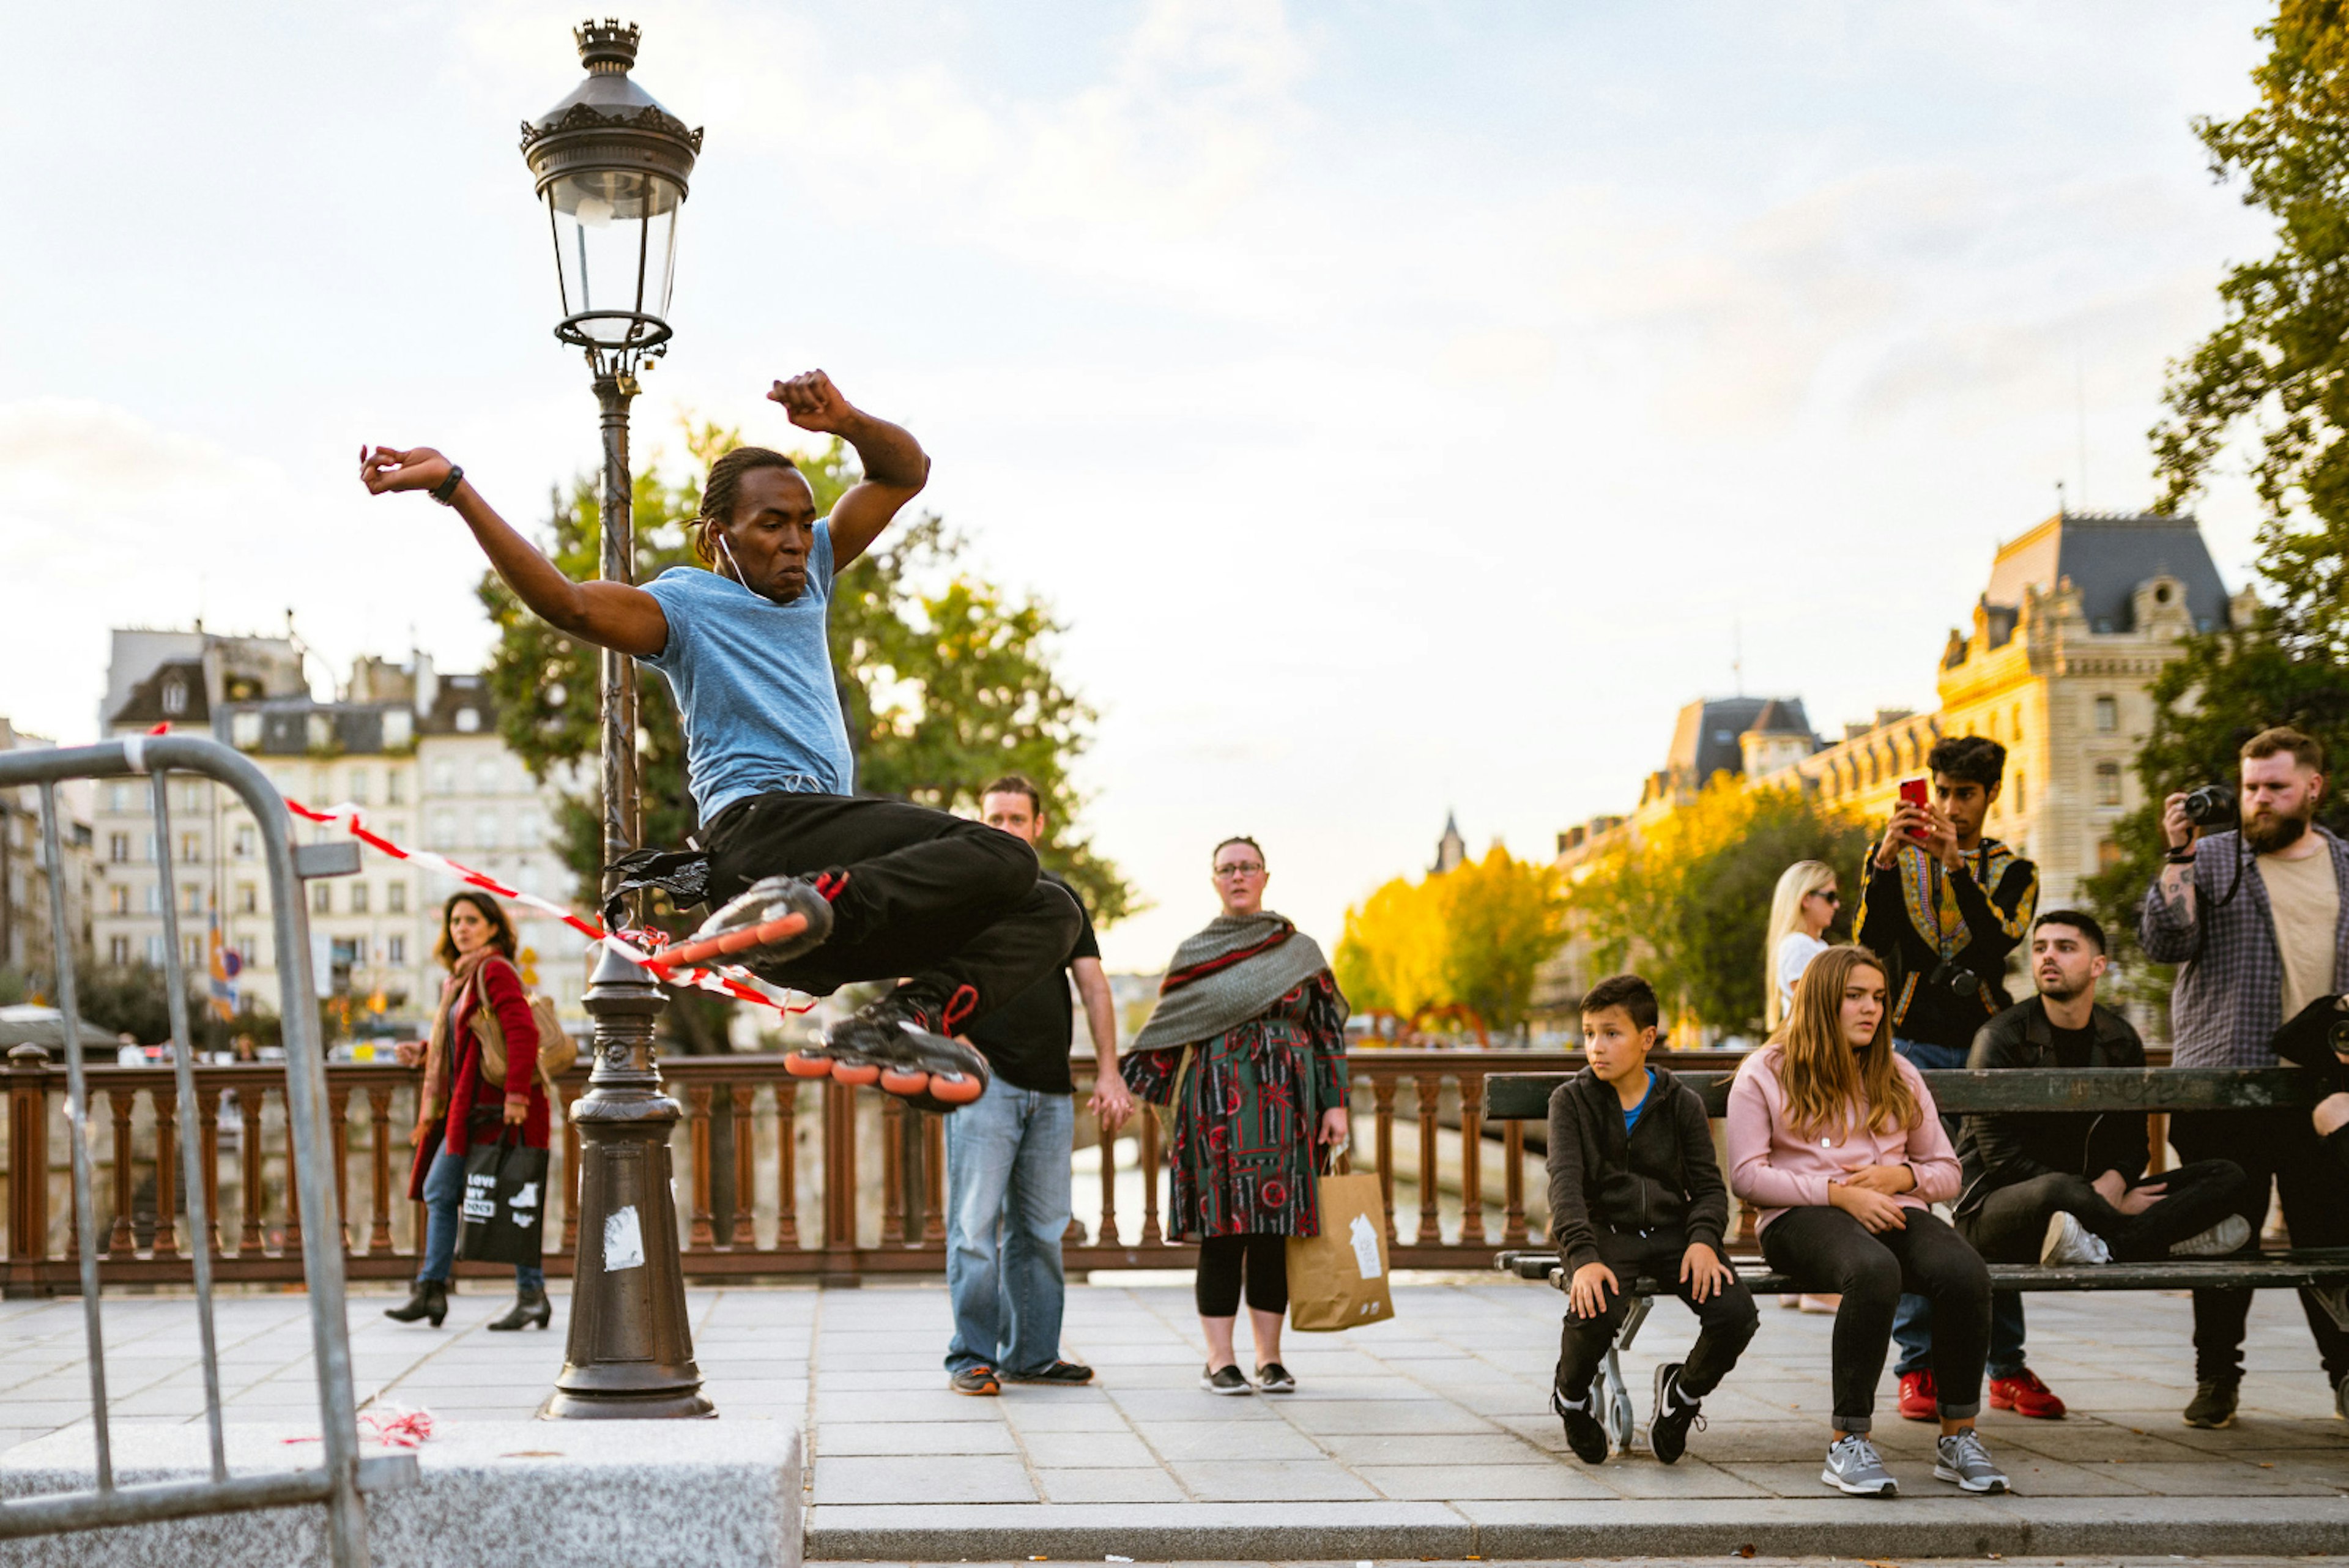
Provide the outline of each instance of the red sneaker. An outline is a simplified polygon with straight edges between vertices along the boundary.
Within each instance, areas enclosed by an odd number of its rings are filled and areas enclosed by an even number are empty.
[[[1989,1401],[1992,1408],[2011,1410],[2026,1418],[2053,1419],[2063,1418],[2067,1407],[2034,1373],[2024,1367],[2013,1376],[1994,1379],[1990,1382]]]
[[[1904,1418],[1916,1421],[1934,1421],[1939,1419],[1938,1397],[1934,1375],[1929,1370],[1904,1374],[1900,1379],[1898,1407],[1899,1415]]]

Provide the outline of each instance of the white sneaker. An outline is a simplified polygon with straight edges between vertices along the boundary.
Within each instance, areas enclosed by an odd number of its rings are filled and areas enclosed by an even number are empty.
[[[2111,1252],[2103,1240],[2085,1229],[2073,1214],[2059,1210],[2050,1216],[2039,1259],[2043,1266],[2089,1265],[2110,1262]]]
[[[2240,1215],[2229,1215],[2203,1231],[2172,1243],[2168,1251],[2172,1256],[2218,1256],[2232,1253],[2242,1248],[2251,1238],[2251,1224]]]

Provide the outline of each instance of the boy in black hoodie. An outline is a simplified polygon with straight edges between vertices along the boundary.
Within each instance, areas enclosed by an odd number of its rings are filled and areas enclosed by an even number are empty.
[[[1552,1399],[1570,1448],[1586,1463],[1602,1463],[1609,1452],[1608,1435],[1594,1408],[1593,1382],[1627,1311],[1626,1283],[1641,1277],[1670,1283],[1700,1319],[1700,1334],[1686,1361],[1657,1367],[1649,1447],[1668,1465],[1681,1458],[1701,1399],[1727,1374],[1759,1325],[1753,1300],[1723,1257],[1729,1207],[1702,1096],[1646,1059],[1658,1036],[1659,1005],[1651,987],[1638,976],[1625,973],[1599,982],[1582,999],[1582,1027],[1589,1066],[1554,1091],[1547,1108],[1550,1231],[1571,1279]]]

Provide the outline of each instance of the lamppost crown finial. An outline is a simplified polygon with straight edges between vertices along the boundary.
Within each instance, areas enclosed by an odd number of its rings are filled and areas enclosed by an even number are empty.
[[[600,24],[589,18],[573,31],[584,64],[595,74],[626,73],[633,67],[641,34],[639,26],[632,23],[624,26],[617,18],[607,18]]]

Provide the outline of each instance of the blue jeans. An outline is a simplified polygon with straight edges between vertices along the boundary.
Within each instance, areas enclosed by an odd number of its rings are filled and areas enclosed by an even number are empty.
[[[436,1154],[425,1178],[423,1191],[427,1212],[427,1234],[418,1282],[450,1280],[459,1229],[459,1207],[463,1187],[465,1158],[450,1152],[445,1147]],[[518,1291],[543,1290],[544,1279],[543,1267],[519,1263],[514,1267]]]
[[[997,1077],[980,1098],[947,1118],[947,1280],[955,1326],[945,1364],[950,1373],[982,1365],[1011,1376],[1044,1371],[1059,1360],[1065,1287],[1061,1244],[1071,1212],[1072,1096],[1021,1090]]]
[[[2024,1369],[2025,1321],[2021,1294],[2011,1291],[1994,1291],[1991,1297],[1991,1335],[1986,1374],[1992,1380],[2012,1376]],[[1932,1312],[1930,1301],[1920,1295],[1903,1294],[1895,1311],[1892,1334],[1900,1352],[1895,1369],[1897,1376],[1929,1370],[1931,1365]],[[1963,1069],[1969,1055],[1968,1049],[1895,1038],[1895,1050],[1921,1071]],[[1954,1147],[1959,1130],[1957,1117],[1942,1117]]]

